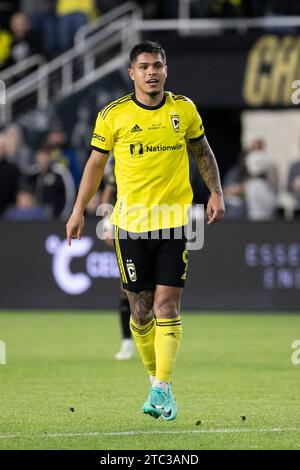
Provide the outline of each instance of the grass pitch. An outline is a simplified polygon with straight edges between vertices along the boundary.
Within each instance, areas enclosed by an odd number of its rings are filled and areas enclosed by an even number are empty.
[[[291,361],[293,340],[300,339],[300,316],[285,314],[182,314],[184,333],[181,348],[173,378],[179,413],[175,421],[167,422],[144,415],[139,411],[148,393],[148,380],[137,355],[133,361],[118,362],[113,359],[120,342],[118,317],[115,312],[0,312],[0,340],[5,341],[7,350],[7,365],[0,365],[0,449],[155,449],[159,450],[240,449],[300,449],[300,417],[299,384],[300,365],[293,365]]]

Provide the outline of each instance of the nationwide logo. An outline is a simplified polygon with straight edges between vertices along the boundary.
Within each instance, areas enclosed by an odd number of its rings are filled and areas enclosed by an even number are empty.
[[[175,145],[154,145],[156,146],[151,145],[147,145],[146,147],[146,151],[149,152],[157,152],[175,150],[181,150],[183,146],[181,143],[179,143]]]
[[[130,144],[130,152],[131,156],[140,156],[144,154],[146,152],[161,152],[168,151],[181,150],[184,146],[180,143],[173,145],[143,145],[142,143],[138,143],[136,144]]]
[[[131,130],[132,134],[134,132],[139,132],[143,130],[137,125],[139,124],[135,124]]]

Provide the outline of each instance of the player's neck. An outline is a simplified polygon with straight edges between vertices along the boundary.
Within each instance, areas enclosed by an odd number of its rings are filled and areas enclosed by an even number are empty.
[[[142,94],[139,90],[135,90],[135,97],[137,101],[146,106],[153,107],[157,106],[158,105],[162,102],[164,95],[164,90],[163,90],[158,94],[154,96],[151,96],[147,94],[143,93]]]

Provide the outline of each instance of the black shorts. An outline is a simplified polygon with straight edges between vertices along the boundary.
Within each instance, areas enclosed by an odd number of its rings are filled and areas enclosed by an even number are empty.
[[[188,260],[188,253],[186,249],[186,239],[183,226],[175,229],[159,230],[154,232],[138,233],[129,233],[117,227],[116,226],[114,240],[116,253],[122,282],[125,290],[136,292],[143,290],[149,290],[154,291],[157,284],[175,287],[184,287],[187,272]]]

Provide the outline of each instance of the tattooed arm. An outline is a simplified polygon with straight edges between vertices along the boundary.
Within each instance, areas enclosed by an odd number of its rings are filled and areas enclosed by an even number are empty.
[[[224,218],[225,208],[223,197],[223,193],[221,185],[218,167],[214,154],[205,136],[201,139],[194,142],[189,142],[190,148],[197,160],[199,171],[211,194],[207,207],[208,223],[209,225]]]

